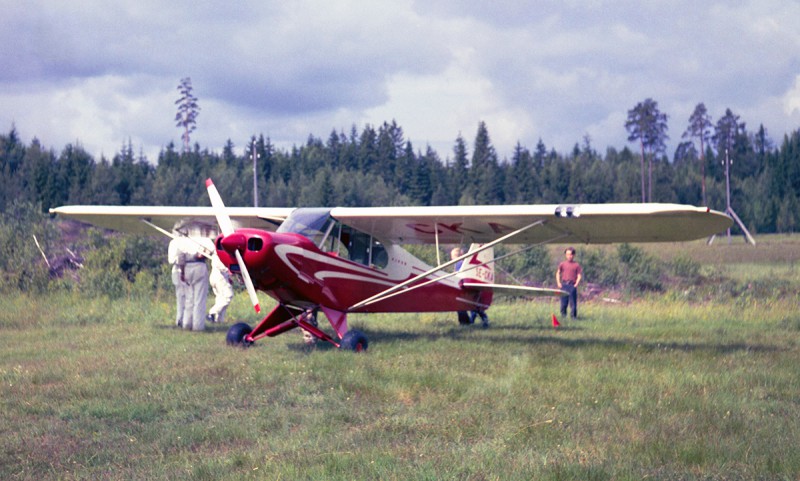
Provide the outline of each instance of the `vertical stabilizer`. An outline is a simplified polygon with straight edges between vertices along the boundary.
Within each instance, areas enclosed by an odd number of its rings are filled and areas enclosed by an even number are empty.
[[[495,277],[494,257],[493,248],[487,248],[465,259],[461,264],[458,270],[460,278],[468,279],[488,283],[494,283]],[[468,252],[473,252],[480,248],[483,244],[472,244]]]

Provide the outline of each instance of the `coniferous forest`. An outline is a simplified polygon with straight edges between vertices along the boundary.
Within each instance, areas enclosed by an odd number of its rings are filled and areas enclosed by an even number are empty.
[[[0,166],[4,180],[0,186],[0,211],[5,212],[18,202],[32,203],[45,212],[51,207],[69,204],[158,205],[207,205],[204,179],[212,177],[229,206],[253,206],[252,151],[258,153],[258,206],[358,206],[642,202],[672,202],[706,206],[723,211],[726,207],[726,157],[729,170],[732,207],[752,233],[794,233],[800,225],[798,198],[800,191],[800,130],[788,133],[778,142],[771,140],[762,126],[753,133],[728,110],[715,126],[707,122],[694,132],[690,124],[671,160],[663,151],[663,136],[659,139],[629,128],[631,144],[597,151],[586,136],[569,152],[556,152],[539,139],[535,145],[517,144],[510,158],[498,158],[490,137],[489,126],[479,121],[474,138],[456,137],[451,152],[437,152],[429,147],[418,148],[395,121],[343,132],[332,131],[326,138],[309,135],[305,142],[288,150],[277,149],[263,134],[246,139],[237,147],[230,139],[219,152],[193,144],[178,148],[171,142],[153,160],[135,152],[133,145],[123,145],[113,158],[95,158],[78,143],[56,148],[35,140],[24,146],[15,127],[0,136]]]

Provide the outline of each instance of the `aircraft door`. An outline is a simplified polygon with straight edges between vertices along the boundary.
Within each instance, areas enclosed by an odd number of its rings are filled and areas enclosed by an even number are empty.
[[[342,226],[341,237],[341,244],[346,247],[348,259],[361,264],[382,269],[388,267],[388,254],[384,246],[370,235],[356,230],[346,226]]]

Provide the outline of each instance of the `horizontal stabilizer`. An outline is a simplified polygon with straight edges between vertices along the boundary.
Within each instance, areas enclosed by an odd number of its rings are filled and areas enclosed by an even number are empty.
[[[559,289],[531,287],[527,286],[478,283],[463,283],[462,286],[466,289],[470,289],[482,291],[491,291],[497,293],[507,294],[521,296],[532,296],[541,297],[548,296],[559,297],[568,295],[568,293]]]

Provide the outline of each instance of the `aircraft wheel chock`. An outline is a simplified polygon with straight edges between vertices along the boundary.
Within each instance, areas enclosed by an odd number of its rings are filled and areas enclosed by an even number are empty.
[[[227,332],[226,339],[227,344],[234,346],[241,346],[246,347],[253,343],[249,342],[245,342],[244,339],[253,329],[246,323],[242,322],[232,325]]]
[[[357,330],[349,330],[343,337],[340,343],[340,349],[349,350],[357,352],[362,352],[367,350],[368,346],[368,341],[366,336],[361,332]]]

